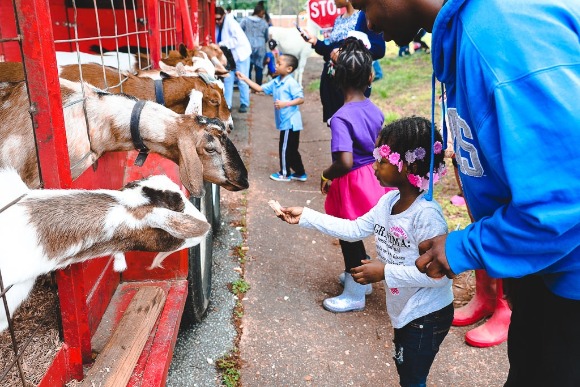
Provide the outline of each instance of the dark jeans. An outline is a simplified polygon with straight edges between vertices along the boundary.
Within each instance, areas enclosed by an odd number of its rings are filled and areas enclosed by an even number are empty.
[[[292,169],[296,175],[302,175],[306,174],[299,150],[300,131],[295,131],[291,130],[281,130],[280,133],[279,145],[280,165],[280,175],[289,176]]]
[[[554,294],[546,287],[542,279],[537,276],[530,276],[517,279],[503,280],[512,306],[512,313],[508,336],[508,356],[510,364],[510,368],[505,387],[538,387],[542,386],[575,387],[580,386],[580,300],[565,299]]]
[[[251,80],[251,75],[253,68],[255,71],[255,81],[258,85],[262,85],[263,77],[263,67],[260,67],[250,63],[250,68],[248,76]]]
[[[362,265],[361,260],[366,259],[371,259],[366,254],[365,247],[363,241],[349,242],[343,240],[339,240],[339,241],[344,259],[345,267],[345,272],[350,272],[351,269]]]
[[[412,321],[402,328],[398,329],[394,329],[394,334],[395,354],[393,358],[395,362],[400,379],[400,385],[404,387],[417,387],[426,386],[427,377],[431,366],[442,342],[448,333],[453,319],[454,311],[453,303],[448,306]]]

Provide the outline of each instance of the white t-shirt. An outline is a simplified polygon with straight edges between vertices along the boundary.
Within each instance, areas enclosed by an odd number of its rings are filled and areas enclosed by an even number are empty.
[[[305,207],[298,225],[307,228],[315,229],[334,237],[351,242],[357,241],[374,234],[378,259],[385,264],[385,280],[387,310],[394,328],[401,328],[413,320],[446,307],[453,302],[452,281],[445,277],[441,279],[433,279],[418,271],[414,261],[419,257],[418,244],[423,241],[447,232],[447,225],[440,206],[436,201],[427,201],[421,194],[407,210],[399,214],[391,215],[392,208],[399,198],[399,191],[391,191],[383,196],[375,206],[366,214],[354,220],[339,219]]]

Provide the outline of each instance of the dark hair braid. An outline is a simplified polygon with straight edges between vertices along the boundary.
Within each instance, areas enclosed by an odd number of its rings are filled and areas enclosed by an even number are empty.
[[[337,61],[334,65],[334,81],[336,86],[342,90],[350,87],[361,90],[366,90],[370,83],[370,78],[372,71],[372,54],[364,45],[362,41],[354,37],[348,37],[342,44],[338,56]]]
[[[406,151],[412,151],[420,147],[426,151],[425,157],[421,160],[416,160],[409,164],[409,170],[413,173],[422,177],[428,177],[430,168],[430,156],[433,149],[433,144],[431,144],[431,124],[430,120],[420,117],[413,116],[400,119],[392,122],[384,126],[379,135],[378,140],[378,145],[387,145],[392,149],[390,151],[399,153],[402,160],[406,163],[405,157]],[[444,167],[444,152],[434,155],[434,171]],[[438,130],[435,130],[435,141],[442,142],[442,137]]]

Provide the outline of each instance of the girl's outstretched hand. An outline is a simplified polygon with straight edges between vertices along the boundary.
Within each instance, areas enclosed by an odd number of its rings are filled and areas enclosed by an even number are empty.
[[[367,284],[371,283],[378,282],[384,279],[384,270],[385,264],[377,260],[362,260],[362,265],[351,269],[350,272],[353,278],[357,283],[362,284]]]
[[[285,221],[290,224],[298,224],[302,213],[303,211],[303,207],[282,207],[281,210],[282,214],[277,216],[281,219]]]

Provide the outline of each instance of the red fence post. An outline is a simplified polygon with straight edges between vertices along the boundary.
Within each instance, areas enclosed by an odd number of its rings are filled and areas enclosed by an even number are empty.
[[[150,57],[153,68],[159,68],[159,62],[161,58],[161,38],[160,34],[159,11],[159,0],[148,0],[146,3],[146,10],[147,24],[149,27]]]
[[[41,174],[45,188],[70,188],[72,183],[66,137],[55,51],[48,0],[16,0],[17,19],[22,39],[23,61],[28,80],[28,90],[30,98],[32,119],[35,132],[39,162],[41,166]],[[84,292],[74,286],[80,279],[70,274],[82,268],[77,267],[61,272],[57,272],[57,276],[63,320],[64,341],[76,352],[80,351],[86,356],[84,360],[90,361],[90,336],[85,311]],[[83,372],[81,359],[73,356],[69,360],[70,375],[77,378],[82,378]]]
[[[185,46],[191,49],[196,47],[196,42],[194,36],[189,10],[188,4],[187,0],[178,0],[179,8],[181,12],[180,13],[181,19],[183,23],[184,30]]]

